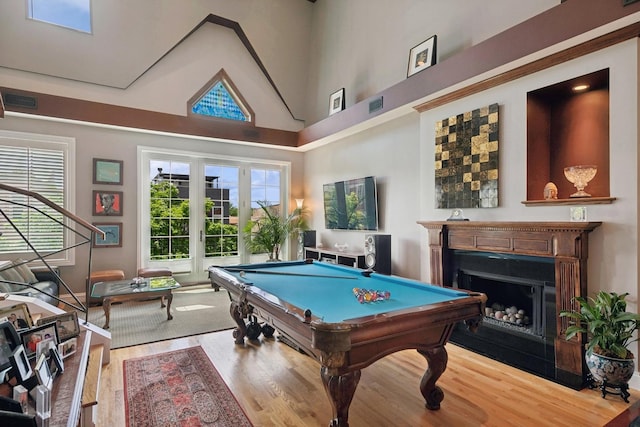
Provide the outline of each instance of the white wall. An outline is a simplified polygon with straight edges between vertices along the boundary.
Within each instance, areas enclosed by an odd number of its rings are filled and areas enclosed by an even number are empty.
[[[347,107],[371,96],[407,78],[407,69],[410,49],[434,35],[438,36],[437,44],[438,62],[551,8],[560,4],[560,0],[486,0],[481,2],[469,0],[324,0],[314,3],[310,62],[307,91],[307,110],[305,116],[307,126],[327,117],[330,94],[344,86]]]
[[[428,281],[431,275],[426,230],[415,223],[419,220],[444,220],[450,216],[451,210],[435,209],[434,170],[435,122],[448,117],[494,103],[499,103],[499,150],[499,208],[465,209],[464,214],[472,220],[499,221],[570,221],[569,206],[544,206],[528,207],[521,203],[526,199],[526,125],[527,121],[526,100],[527,92],[605,68],[610,68],[610,195],[617,198],[612,204],[587,205],[588,220],[604,222],[589,237],[588,286],[590,294],[601,290],[630,293],[628,310],[637,312],[638,284],[638,112],[638,40],[634,39],[420,114],[419,120],[409,115],[308,152],[305,157],[305,202],[313,206],[313,226],[319,230],[324,246],[345,242],[355,249],[362,246],[363,237],[360,233],[323,230],[321,184],[352,177],[375,175],[380,178],[381,232],[392,234],[392,254],[394,274]],[[640,389],[640,377],[636,374],[630,386]],[[636,358],[640,351],[636,346]]]
[[[420,238],[421,228],[415,223],[419,218],[420,183],[418,182],[422,166],[418,155],[420,142],[419,133],[419,114],[415,112],[394,121],[368,130],[330,145],[307,152],[304,159],[305,179],[305,204],[311,215],[309,223],[311,229],[317,230],[317,242],[321,242],[328,249],[336,243],[348,243],[350,252],[363,252],[365,235],[370,232],[329,230],[325,230],[324,221],[322,186],[332,182],[368,176],[376,176],[379,202],[379,233],[392,235],[392,273],[407,277],[419,278],[420,270]]]

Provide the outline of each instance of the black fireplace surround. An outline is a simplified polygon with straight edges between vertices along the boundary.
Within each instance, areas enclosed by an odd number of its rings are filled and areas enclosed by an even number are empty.
[[[556,335],[556,298],[554,262],[553,258],[474,251],[454,250],[452,260],[454,276],[452,286],[484,293],[488,296],[487,308],[515,307],[528,318],[520,324],[487,316],[478,331],[472,334],[462,323],[456,327],[450,340],[460,346],[518,368],[562,384],[562,378],[557,378],[554,343]]]

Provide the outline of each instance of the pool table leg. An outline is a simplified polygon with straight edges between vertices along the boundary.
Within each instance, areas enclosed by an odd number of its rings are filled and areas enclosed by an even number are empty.
[[[231,302],[230,308],[230,312],[231,316],[238,326],[233,332],[233,336],[235,340],[235,344],[244,344],[244,338],[247,333],[247,328],[245,323],[243,319],[245,315],[242,312],[239,305],[235,302]]]
[[[348,413],[350,405],[361,376],[361,371],[357,370],[341,375],[331,375],[328,368],[324,366],[321,369],[321,375],[324,387],[332,405],[333,417],[328,427],[348,427]]]
[[[448,362],[448,355],[444,346],[440,346],[426,350],[418,350],[427,360],[428,364],[428,368],[423,376],[421,380],[420,387],[421,392],[426,402],[426,407],[431,410],[435,410],[440,409],[440,403],[444,398],[444,394],[442,390],[436,383],[439,378],[445,370]]]

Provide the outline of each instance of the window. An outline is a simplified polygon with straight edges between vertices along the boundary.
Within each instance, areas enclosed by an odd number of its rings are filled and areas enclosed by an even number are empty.
[[[0,181],[7,185],[34,192],[63,208],[73,211],[75,206],[70,195],[75,194],[75,180],[70,179],[74,166],[75,140],[68,138],[0,131],[0,158],[4,159],[0,164]],[[25,195],[6,191],[0,191],[0,208],[7,217],[29,241],[40,254],[60,252],[46,259],[53,260],[60,265],[72,264],[74,259],[73,250],[63,250],[72,240],[72,231],[66,229],[60,222],[65,223],[63,215],[38,201]],[[3,220],[0,225],[0,256],[4,258],[27,257],[33,256],[31,249],[21,236],[8,222]],[[45,215],[26,206],[32,206],[47,214]]]
[[[28,16],[31,19],[40,21],[84,32],[91,33],[91,5],[90,0],[27,0]]]
[[[267,201],[285,213],[287,208],[283,205],[289,186],[289,162],[258,162],[248,159],[220,156],[216,157],[202,153],[189,153],[139,147],[140,182],[139,217],[140,266],[156,268],[167,268],[187,281],[201,281],[207,279],[207,268],[211,265],[227,265],[266,261],[266,254],[253,254],[246,251],[243,244],[243,227],[254,213],[252,208],[256,201]]]
[[[254,123],[254,114],[224,70],[220,70],[201,90],[188,101],[188,114],[193,115],[222,119]]]

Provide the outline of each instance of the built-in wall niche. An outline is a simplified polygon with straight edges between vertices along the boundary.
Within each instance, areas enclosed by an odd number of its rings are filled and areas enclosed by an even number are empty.
[[[610,196],[609,135],[609,69],[604,69],[527,93],[527,200],[522,203],[527,205],[542,204],[579,204],[610,203],[615,199]],[[577,165],[597,165],[597,173],[584,190],[592,196],[587,198],[575,198],[569,197],[578,190],[565,177],[564,168]],[[557,199],[545,199],[545,185],[551,181],[557,188]]]

